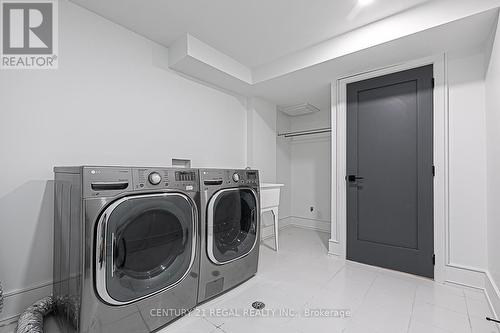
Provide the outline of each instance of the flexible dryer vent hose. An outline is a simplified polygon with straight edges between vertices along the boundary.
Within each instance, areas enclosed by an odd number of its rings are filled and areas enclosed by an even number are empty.
[[[53,297],[49,296],[42,299],[32,305],[25,310],[21,315],[18,321],[18,324],[16,329],[16,333],[44,333],[44,317],[51,313],[55,307],[55,302]]]

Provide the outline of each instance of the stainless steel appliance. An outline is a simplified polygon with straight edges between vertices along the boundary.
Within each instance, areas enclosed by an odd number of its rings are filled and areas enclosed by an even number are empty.
[[[200,205],[201,227],[200,274],[198,301],[202,302],[242,283],[257,273],[260,235],[259,180],[258,170],[238,170],[200,169]]]
[[[54,285],[57,317],[63,332],[150,332],[162,327],[195,306],[197,301],[199,263],[198,214],[199,194],[198,171],[192,169],[80,166],[80,167],[55,167]]]

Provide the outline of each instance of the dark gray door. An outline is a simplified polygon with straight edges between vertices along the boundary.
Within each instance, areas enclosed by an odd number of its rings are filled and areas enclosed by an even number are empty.
[[[347,258],[351,260],[433,278],[434,272],[433,259],[433,68],[431,65],[349,84],[347,89]]]

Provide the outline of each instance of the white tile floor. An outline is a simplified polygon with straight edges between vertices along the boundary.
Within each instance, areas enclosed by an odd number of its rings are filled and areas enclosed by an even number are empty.
[[[258,274],[246,283],[217,298],[198,307],[191,316],[183,317],[159,332],[164,333],[246,333],[265,332],[278,333],[321,332],[374,333],[499,333],[499,329],[483,318],[491,313],[484,294],[480,291],[438,284],[430,280],[410,275],[354,263],[346,262],[327,255],[328,234],[296,228],[287,228],[280,235],[280,252],[276,253],[272,248],[274,244],[272,239],[266,240],[262,247]],[[304,309],[332,309],[350,311],[350,316],[342,317],[305,317]],[[269,316],[270,312],[263,312],[266,316],[251,316],[251,304],[254,300],[266,303],[265,309],[285,313],[285,309],[294,309],[295,315]],[[55,332],[53,324],[49,321],[46,326],[46,333]]]
[[[271,238],[262,245],[259,271],[256,277],[220,297],[200,306],[193,316],[181,318],[160,332],[165,333],[196,333],[295,332],[320,332],[407,333],[428,333],[432,332],[447,333],[499,333],[498,329],[483,318],[491,313],[484,294],[479,291],[438,284],[430,280],[396,272],[343,261],[327,255],[328,234],[296,228],[287,228],[280,235],[280,252],[276,253],[271,249],[274,245]],[[294,309],[296,316],[269,316],[271,312],[263,313],[268,316],[248,316],[253,301],[263,301],[267,310]],[[304,309],[333,309],[350,311],[351,316],[346,318],[324,317],[312,318],[305,316]]]

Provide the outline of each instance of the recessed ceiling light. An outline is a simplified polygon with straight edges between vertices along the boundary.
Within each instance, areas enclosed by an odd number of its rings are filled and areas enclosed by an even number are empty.
[[[358,0],[358,4],[361,6],[366,6],[371,4],[375,1],[373,0]]]

